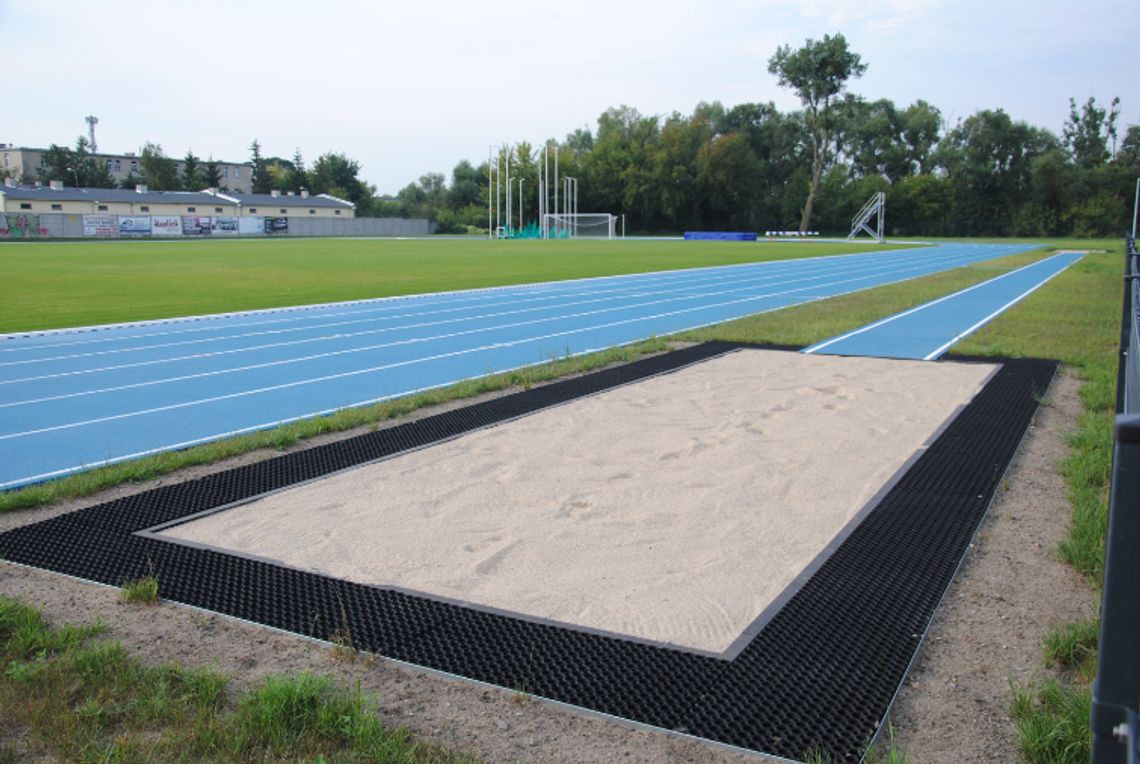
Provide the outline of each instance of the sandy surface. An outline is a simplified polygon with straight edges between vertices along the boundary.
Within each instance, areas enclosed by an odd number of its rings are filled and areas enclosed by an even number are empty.
[[[938,364],[747,350],[726,356],[295,488],[165,531],[164,536],[205,544],[367,584],[387,585],[541,618],[719,653],[723,652],[956,410],[971,398],[995,367],[988,365]]]
[[[1014,734],[1008,715],[1008,678],[1021,679],[1042,670],[1039,641],[1048,623],[1079,618],[1093,608],[1094,594],[1053,554],[1057,542],[1064,536],[1069,510],[1055,462],[1067,453],[1063,434],[1073,431],[1080,408],[1074,378],[1061,377],[1050,390],[1048,406],[1037,419],[1008,474],[1008,489],[999,494],[946,602],[938,612],[913,673],[900,694],[893,716],[896,733],[912,763],[1016,761]],[[346,662],[330,649],[289,635],[168,604],[151,608],[123,605],[117,590],[0,562],[0,594],[34,603],[52,623],[109,623],[112,636],[143,662],[217,668],[233,679],[233,690],[249,687],[268,675],[304,671],[333,675],[378,695],[384,722],[408,727],[413,733],[493,762],[753,762],[756,758],[661,732],[634,729],[499,690],[437,676],[382,660]],[[0,514],[0,528],[15,527],[116,498],[280,455],[267,449],[208,467],[193,468],[140,485],[118,487],[93,496],[40,509]],[[3,742],[25,751],[26,739],[6,736]],[[319,438],[318,443],[367,431],[361,430]],[[439,408],[416,413],[416,419]]]

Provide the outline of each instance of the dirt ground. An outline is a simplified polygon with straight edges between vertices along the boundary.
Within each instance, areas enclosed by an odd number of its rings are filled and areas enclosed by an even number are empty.
[[[896,738],[911,762],[1016,761],[1016,742],[1007,711],[1010,680],[1025,681],[1041,670],[1040,639],[1049,625],[1085,617],[1093,610],[1093,592],[1076,574],[1056,560],[1055,548],[1067,528],[1069,506],[1056,463],[1066,455],[1064,434],[1074,429],[1080,409],[1076,379],[1059,375],[936,618],[892,712]],[[325,645],[215,615],[167,604],[150,607],[122,604],[117,590],[0,562],[0,594],[34,603],[52,622],[91,623],[99,620],[112,626],[111,634],[142,660],[215,668],[232,677],[234,687],[247,686],[268,675],[306,671],[337,676],[378,694],[385,719],[432,740],[493,762],[712,762],[755,761],[758,757],[659,731],[640,729],[497,689],[367,657],[348,660]],[[121,487],[80,501],[0,516],[0,531],[120,496],[278,454],[265,451],[206,468],[196,468],[143,485]]]

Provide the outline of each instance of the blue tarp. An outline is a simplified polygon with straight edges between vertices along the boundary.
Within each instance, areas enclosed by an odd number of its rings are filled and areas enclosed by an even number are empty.
[[[686,231],[684,234],[684,240],[709,240],[732,241],[757,241],[757,234],[753,232],[716,232]]]

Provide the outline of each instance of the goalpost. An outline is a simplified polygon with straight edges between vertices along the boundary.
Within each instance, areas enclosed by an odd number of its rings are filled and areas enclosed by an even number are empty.
[[[617,216],[607,213],[548,213],[543,215],[543,227],[544,237],[550,239],[614,239]]]

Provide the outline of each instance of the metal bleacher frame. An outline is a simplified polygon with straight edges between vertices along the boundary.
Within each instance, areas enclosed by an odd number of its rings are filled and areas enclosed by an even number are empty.
[[[1114,444],[1097,673],[1092,692],[1092,761],[1096,764],[1137,764],[1140,760],[1140,582],[1140,261],[1134,237],[1128,237],[1126,249]]]

